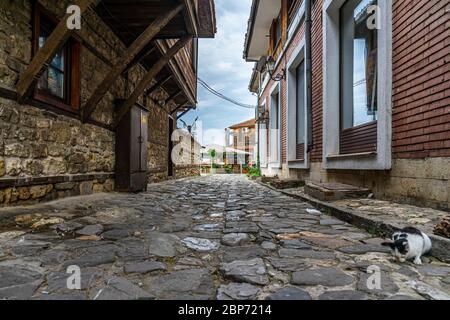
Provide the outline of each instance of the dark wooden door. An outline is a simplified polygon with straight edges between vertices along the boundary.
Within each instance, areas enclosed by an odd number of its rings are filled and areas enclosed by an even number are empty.
[[[172,134],[174,130],[175,126],[175,122],[173,119],[169,118],[169,126],[168,133],[169,137],[168,148],[168,176],[171,177],[173,176],[173,168],[172,153],[174,145],[172,139]]]

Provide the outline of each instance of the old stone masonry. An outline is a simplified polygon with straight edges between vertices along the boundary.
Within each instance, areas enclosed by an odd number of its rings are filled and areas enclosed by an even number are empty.
[[[422,267],[408,263],[398,264],[381,244],[382,239],[314,210],[310,205],[268,189],[241,176],[209,176],[192,178],[152,185],[147,192],[139,194],[100,194],[63,200],[31,207],[2,209],[0,213],[0,299],[252,299],[450,299],[450,266],[431,258],[425,258]]]

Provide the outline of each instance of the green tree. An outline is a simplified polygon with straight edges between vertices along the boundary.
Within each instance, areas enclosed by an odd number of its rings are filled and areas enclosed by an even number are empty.
[[[211,149],[209,150],[209,154],[211,161],[211,168],[213,168],[213,166],[214,160],[217,154],[216,155],[216,151],[215,149]]]

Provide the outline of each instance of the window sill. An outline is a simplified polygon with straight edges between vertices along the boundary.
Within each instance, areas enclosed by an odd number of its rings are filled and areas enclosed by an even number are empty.
[[[372,157],[376,157],[377,156],[377,152],[365,152],[361,153],[347,154],[331,155],[328,155],[326,158],[329,160],[334,160],[350,158]]]

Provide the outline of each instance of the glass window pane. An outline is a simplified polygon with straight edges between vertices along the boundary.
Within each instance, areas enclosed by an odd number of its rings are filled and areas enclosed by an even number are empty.
[[[65,96],[65,92],[64,88],[65,84],[65,50],[63,47],[55,56],[51,62],[48,68],[41,77],[38,82],[38,88],[58,97],[64,100]],[[50,27],[46,25],[44,21],[40,31],[39,42],[39,46],[41,49],[48,38]]]
[[[304,119],[305,117],[305,75],[304,62],[303,60],[296,70],[297,72],[296,79],[297,77],[297,118],[296,116],[297,124],[297,144],[301,144],[304,143],[305,123]]]
[[[367,22],[370,14],[366,11],[370,6],[378,4],[376,0],[348,0],[341,9],[341,76],[342,88],[341,92],[343,129],[348,128],[377,120],[377,103],[376,99],[377,85],[377,29],[368,29]]]
[[[47,86],[48,91],[52,94],[61,98],[64,98],[64,74],[62,73],[58,70],[52,67],[49,67],[48,73]]]

